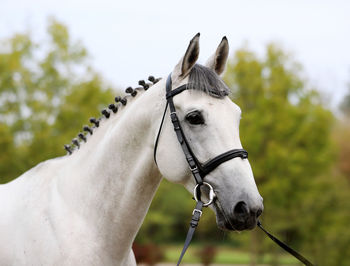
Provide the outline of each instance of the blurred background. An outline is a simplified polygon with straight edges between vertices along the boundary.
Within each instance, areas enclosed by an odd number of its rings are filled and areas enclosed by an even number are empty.
[[[170,2],[153,0],[147,1],[17,0],[0,0],[0,183],[6,183],[43,160],[64,155],[63,144],[69,143],[91,116],[98,116],[101,109],[114,100],[114,96],[123,94],[127,85],[136,86],[138,81],[152,75],[161,77],[169,73],[184,53],[190,40],[197,32],[201,32],[201,52],[199,62],[204,63],[213,52],[225,34],[230,42],[230,60],[223,78],[232,91],[231,98],[243,110],[240,131],[243,147],[249,151],[249,156],[259,190],[264,199],[265,210],[261,222],[284,241],[301,252],[318,265],[350,265],[350,102],[350,1],[327,1],[185,1],[181,0]],[[194,203],[185,188],[163,181],[134,244],[134,250],[139,263],[175,263],[181,250]],[[295,259],[285,253],[257,230],[239,233],[224,232],[217,229],[214,214],[208,210],[203,216],[192,245],[184,259],[184,263],[258,265],[299,265]]]

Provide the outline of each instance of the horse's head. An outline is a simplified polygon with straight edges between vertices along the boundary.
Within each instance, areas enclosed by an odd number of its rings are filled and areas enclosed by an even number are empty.
[[[229,90],[219,76],[225,69],[229,49],[227,39],[223,38],[214,55],[210,58],[205,66],[195,64],[199,54],[199,33],[191,41],[184,56],[172,72],[172,90],[184,84],[188,84],[192,88],[172,97],[181,126],[188,143],[199,162],[203,164],[218,155],[233,149],[241,149],[242,147],[239,136],[239,124],[241,116],[241,109],[227,97]],[[253,229],[257,223],[257,219],[263,209],[262,198],[257,189],[250,164],[247,159],[236,157],[221,164],[205,176],[204,181],[208,183],[214,188],[216,199],[211,207],[215,212],[218,226],[223,229],[236,230]],[[178,141],[168,114],[167,113],[157,151],[157,160],[159,168],[164,177],[173,182],[181,183],[192,193],[195,182]],[[204,196],[207,191],[203,191]]]

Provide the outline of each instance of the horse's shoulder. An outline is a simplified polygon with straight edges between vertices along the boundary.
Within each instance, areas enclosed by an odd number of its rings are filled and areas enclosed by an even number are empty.
[[[21,175],[12,181],[6,184],[0,185],[0,199],[1,199],[9,204],[18,202],[18,203],[27,201],[25,199],[33,198],[36,193],[42,194],[46,190],[47,192],[53,178],[57,175],[57,170],[60,166],[60,162],[62,157],[51,159],[42,162],[25,172]]]

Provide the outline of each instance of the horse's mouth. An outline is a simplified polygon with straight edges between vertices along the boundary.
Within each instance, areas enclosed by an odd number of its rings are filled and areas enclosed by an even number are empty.
[[[250,217],[247,219],[243,220],[233,216],[225,213],[222,208],[218,203],[216,200],[213,205],[216,215],[216,220],[218,228],[222,230],[235,231],[251,230],[255,228],[257,224],[257,219],[254,217]]]
[[[220,226],[218,222],[218,227],[223,230],[236,231],[251,230],[255,228],[257,224],[257,222],[256,221],[252,222],[236,222],[232,221],[228,222],[225,221],[223,224],[223,226]]]

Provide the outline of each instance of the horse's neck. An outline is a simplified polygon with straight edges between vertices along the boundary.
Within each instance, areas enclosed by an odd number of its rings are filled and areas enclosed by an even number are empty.
[[[81,146],[80,150],[76,151],[67,159],[69,166],[65,169],[65,173],[58,181],[58,190],[66,204],[96,230],[105,243],[106,247],[116,254],[125,252],[129,249],[136,234],[139,229],[146,214],[154,194],[161,180],[160,174],[153,160],[153,147],[159,121],[162,114],[161,109],[164,104],[164,82],[159,82],[144,93],[136,98],[119,113],[102,122],[99,128],[95,130],[89,140]]]

